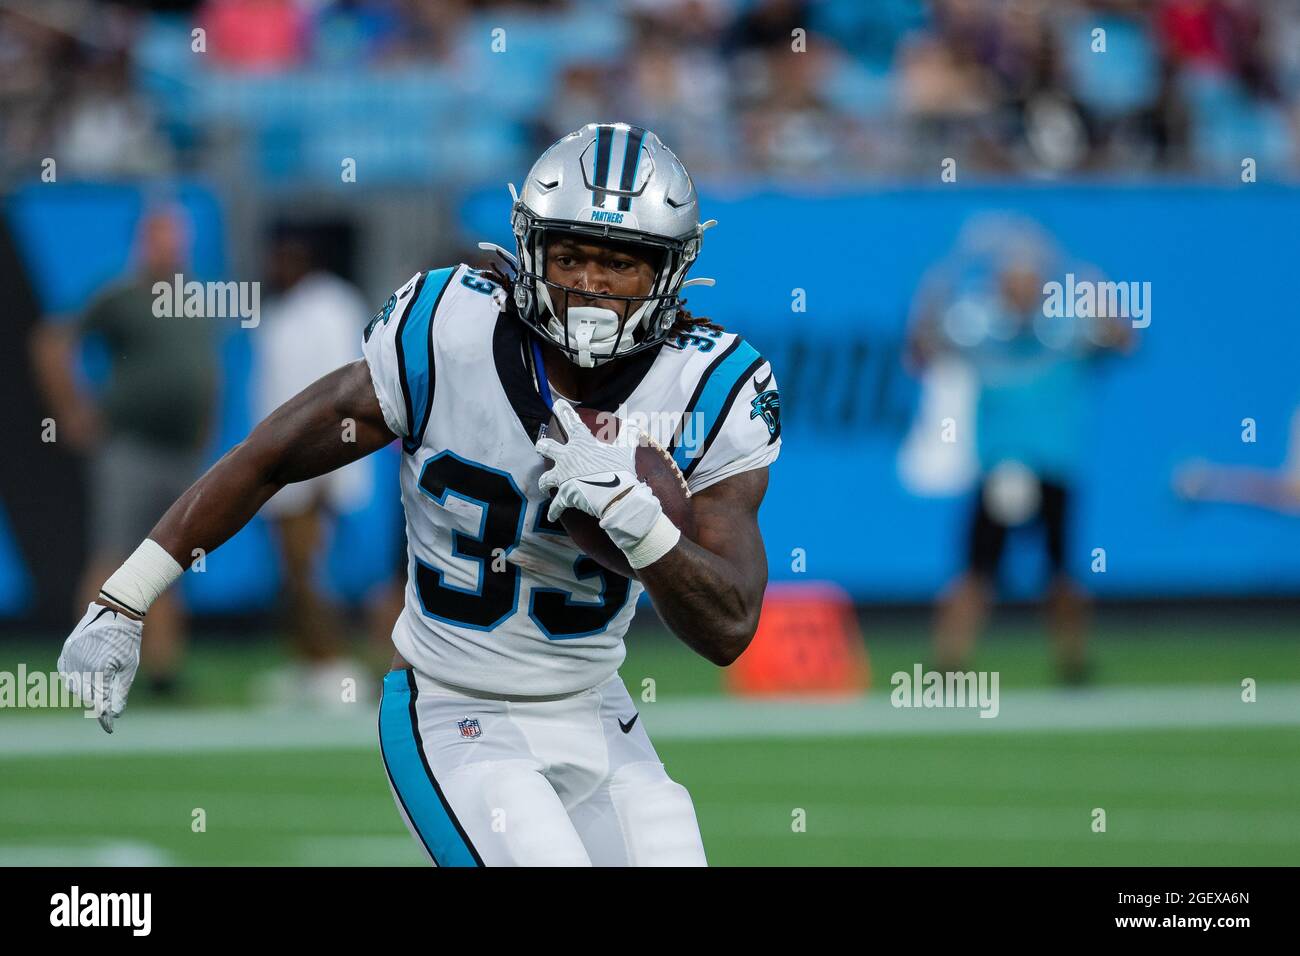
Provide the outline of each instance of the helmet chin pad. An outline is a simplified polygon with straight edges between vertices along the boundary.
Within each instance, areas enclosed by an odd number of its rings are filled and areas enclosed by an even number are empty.
[[[635,342],[634,335],[640,316],[630,317],[623,325],[623,333],[619,335],[620,317],[614,310],[602,307],[570,306],[566,310],[566,318],[563,325],[552,309],[546,329],[553,340],[577,351],[577,364],[581,367],[594,367],[624,351]]]

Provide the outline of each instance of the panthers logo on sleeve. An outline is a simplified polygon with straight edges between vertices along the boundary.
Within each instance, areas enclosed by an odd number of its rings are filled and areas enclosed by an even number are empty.
[[[774,442],[780,437],[780,394],[775,388],[768,389],[766,386],[773,380],[770,370],[768,376],[761,383],[756,378],[754,384],[758,393],[751,402],[750,419],[761,417],[769,431],[769,438],[768,445]]]
[[[371,319],[364,331],[363,341],[368,342],[376,325],[387,323],[395,308],[399,297],[394,292],[389,298],[385,306],[378,311]]]

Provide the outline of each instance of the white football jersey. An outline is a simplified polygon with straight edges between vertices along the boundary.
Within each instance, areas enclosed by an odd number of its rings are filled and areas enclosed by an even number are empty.
[[[528,696],[567,694],[591,688],[615,673],[624,658],[623,639],[643,586],[604,569],[579,551],[560,525],[547,521],[549,498],[537,485],[546,463],[533,446],[549,417],[549,392],[533,336],[505,305],[504,291],[473,268],[459,266],[417,274],[395,293],[367,327],[363,349],[386,423],[403,441],[402,491],[408,543],[406,604],[393,633],[397,649],[418,671],[451,685],[490,694]],[[700,328],[619,362],[617,374],[583,404],[635,422],[672,453],[693,492],[776,459],[780,445],[779,397],[770,365],[737,335]]]

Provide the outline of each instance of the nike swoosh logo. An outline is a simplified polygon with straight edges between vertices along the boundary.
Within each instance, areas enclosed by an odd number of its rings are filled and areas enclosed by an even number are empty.
[[[582,483],[600,487],[616,487],[620,482],[619,478],[615,477],[608,481],[594,481],[583,479],[577,479]]]
[[[630,720],[625,723],[620,719],[618,721],[621,731],[625,734],[629,733],[639,716],[637,712]]]
[[[769,366],[769,372],[767,377],[760,383],[756,376],[753,383],[757,391],[760,392],[764,391],[772,379],[772,372]]]
[[[117,616],[117,611],[107,607],[103,607],[99,613],[89,622],[83,626],[82,630],[94,624],[106,613],[112,613],[115,619]]]

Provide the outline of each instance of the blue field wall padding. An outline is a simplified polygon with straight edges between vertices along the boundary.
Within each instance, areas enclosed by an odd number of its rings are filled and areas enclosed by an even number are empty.
[[[1300,519],[1241,507],[1184,504],[1169,492],[1174,467],[1189,458],[1277,468],[1286,460],[1290,416],[1300,402],[1292,282],[1300,192],[1270,185],[1228,188],[1187,185],[1090,184],[962,187],[892,187],[852,193],[761,185],[720,190],[702,182],[701,212],[721,224],[708,233],[695,275],[718,277],[717,287],[690,289],[690,308],[740,332],[773,364],[782,394],[782,449],[761,514],[772,580],[830,579],[861,600],[930,600],[961,566],[970,496],[917,497],[899,479],[899,453],[915,415],[920,388],[902,364],[908,317],[916,290],[926,272],[951,252],[967,222],[993,212],[1028,217],[1044,228],[1072,261],[1090,263],[1111,279],[1152,283],[1152,320],[1132,357],[1100,364],[1087,387],[1090,400],[1069,565],[1089,589],[1103,596],[1130,597],[1300,593]],[[6,207],[47,311],[76,310],[98,285],[121,271],[142,198],[128,187],[65,187],[53,192],[34,186],[10,196]],[[402,531],[397,488],[397,453],[376,455],[372,499],[337,524],[320,567],[324,582],[339,599],[355,601],[391,576],[400,561]],[[257,519],[209,559],[206,574],[187,576],[186,595],[198,611],[246,611],[272,607],[280,583],[267,526]],[[247,402],[250,348],[235,322],[220,345],[225,376],[211,462],[253,425]],[[226,278],[220,204],[201,184],[187,184],[177,193],[196,220],[195,268],[201,278]],[[470,193],[461,207],[464,235],[510,246],[507,193],[493,183]],[[1031,542],[1012,538],[1004,578],[1008,593],[1028,595],[1041,584],[1045,568]],[[24,570],[0,534],[0,596],[15,593]],[[1107,573],[1090,573],[1090,554],[1095,547],[1107,550]],[[1241,419],[1257,421],[1257,442],[1241,442]],[[803,549],[806,572],[792,570],[794,549]],[[0,603],[0,614],[18,614],[18,605]],[[791,310],[798,289],[807,311]]]

